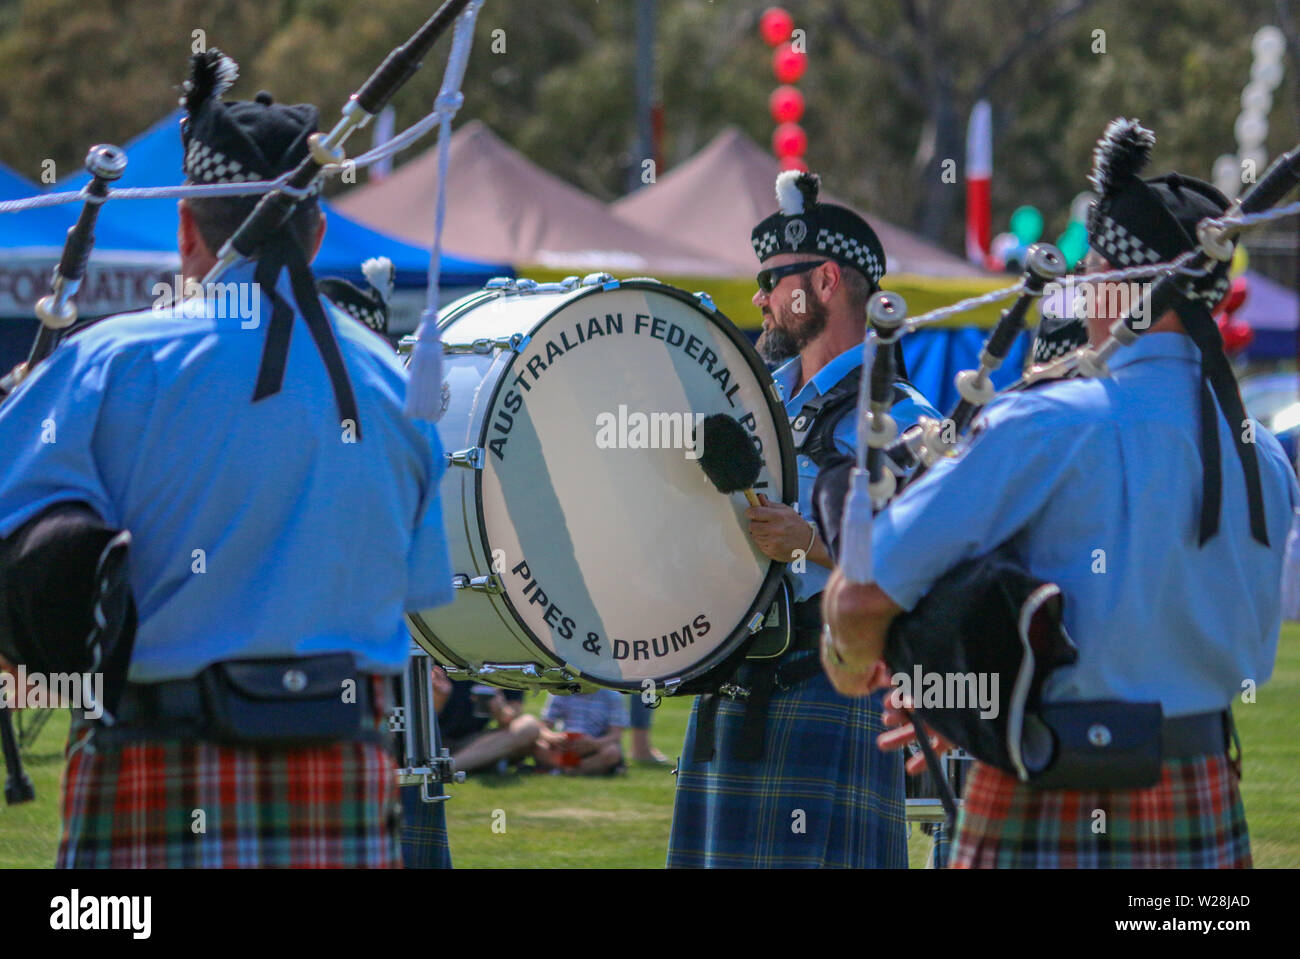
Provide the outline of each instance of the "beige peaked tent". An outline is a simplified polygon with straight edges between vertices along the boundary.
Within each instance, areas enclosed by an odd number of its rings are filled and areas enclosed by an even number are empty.
[[[579,272],[607,270],[618,275],[657,275],[732,276],[737,272],[732,262],[647,230],[614,215],[604,203],[538,167],[476,119],[457,130],[451,138],[444,246],[464,256],[509,262],[519,268],[535,266]],[[432,241],[437,180],[437,147],[403,164],[383,182],[361,186],[340,197],[335,206],[348,216],[381,231],[427,247]]]
[[[778,162],[737,128],[728,126],[698,153],[651,184],[614,203],[610,208],[629,224],[674,237],[704,253],[727,260],[744,273],[752,273],[758,268],[749,240],[752,227],[777,209],[773,182],[780,169]],[[874,215],[866,215],[887,253],[887,273],[950,277],[982,277],[988,275],[967,262]],[[823,195],[828,201],[839,202],[828,192]]]

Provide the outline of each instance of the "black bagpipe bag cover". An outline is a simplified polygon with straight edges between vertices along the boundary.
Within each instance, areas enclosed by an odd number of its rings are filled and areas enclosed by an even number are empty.
[[[943,706],[925,706],[924,686],[911,690],[915,714],[936,731],[978,759],[1013,775],[1022,775],[1012,755],[1020,753],[1026,718],[1039,708],[1043,682],[1054,669],[1077,661],[1077,649],[1063,626],[1064,598],[1057,587],[1026,572],[1009,543],[987,554],[961,563],[943,575],[915,608],[896,617],[888,631],[884,658],[892,674],[906,673],[914,686],[917,666],[923,676],[936,674],[948,689],[948,676],[972,676],[967,692],[977,689],[981,674],[989,685],[997,678],[993,715],[985,718],[975,695],[967,695],[963,708],[944,698]],[[852,460],[833,463],[819,475],[813,498],[815,517],[834,555],[838,555],[840,526]]]

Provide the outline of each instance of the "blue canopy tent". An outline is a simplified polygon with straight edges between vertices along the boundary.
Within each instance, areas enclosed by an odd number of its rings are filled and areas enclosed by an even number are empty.
[[[77,202],[0,214],[0,370],[6,370],[26,356],[37,330],[33,304],[50,290],[51,271],[61,256],[67,233],[79,215],[83,204]],[[92,316],[138,308],[149,303],[153,283],[174,271],[175,260],[134,250],[138,240],[132,235],[123,234],[120,227],[102,223],[95,232],[101,250],[127,249],[122,252],[96,252],[76,301],[83,316]],[[41,187],[0,166],[0,199],[8,200],[41,194]]]
[[[1236,319],[1249,325],[1255,336],[1244,352],[1248,360],[1259,360],[1296,359],[1298,351],[1297,333],[1300,326],[1300,295],[1263,275],[1252,271],[1246,271],[1248,296],[1235,315]]]
[[[976,327],[922,329],[903,338],[902,345],[910,382],[927,397],[941,414],[948,415],[960,400],[955,384],[957,373],[979,366],[978,358],[990,331]],[[1032,330],[1020,334],[1014,342],[1003,365],[989,377],[996,388],[1001,389],[1016,381],[1022,374],[1033,340]]]
[[[327,221],[325,239],[312,267],[318,275],[340,276],[358,283],[363,281],[359,263],[370,257],[387,256],[394,262],[398,289],[426,286],[429,251],[384,235],[342,215],[327,202],[321,202]],[[117,187],[148,187],[176,185],[183,181],[183,153],[178,127],[184,111],[177,110],[125,145],[128,161],[126,171]],[[176,199],[109,200],[100,214],[99,223],[107,230],[131,239],[127,249],[174,252],[178,225]],[[448,287],[480,287],[493,276],[514,275],[510,265],[483,262],[442,253],[441,284]],[[60,180],[56,190],[81,189],[89,179],[89,174],[83,171]]]
[[[0,200],[14,199],[35,194],[41,192],[41,188],[3,164],[0,164]]]

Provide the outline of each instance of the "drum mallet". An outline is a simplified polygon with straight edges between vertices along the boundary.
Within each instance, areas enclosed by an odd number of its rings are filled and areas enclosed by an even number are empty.
[[[742,490],[751,506],[760,506],[759,501],[752,488],[762,469],[762,460],[742,425],[733,417],[725,413],[718,413],[706,417],[703,421],[697,441],[703,444],[698,461],[709,480],[719,492],[727,495]]]

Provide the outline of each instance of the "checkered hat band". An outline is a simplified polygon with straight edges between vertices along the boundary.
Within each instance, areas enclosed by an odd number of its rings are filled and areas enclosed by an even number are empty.
[[[1034,341],[1032,361],[1036,364],[1043,364],[1065,355],[1084,345],[1078,341],[1077,337],[1069,336],[1054,336],[1050,334],[1046,336],[1039,335]]]
[[[752,245],[760,261],[778,252],[780,244],[780,239],[776,231],[769,230],[756,238],[751,238]]]
[[[1163,257],[1120,223],[1094,207],[1089,225],[1092,243],[1107,260],[1117,267],[1123,268],[1164,262]]]
[[[1213,281],[1208,285],[1204,285],[1193,291],[1193,296],[1200,299],[1209,310],[1213,311],[1228,293],[1231,285],[1231,278],[1227,269],[1223,269],[1218,273],[1213,275]],[[1202,285],[1206,281],[1200,281]]]
[[[187,149],[185,159],[185,172],[190,179],[199,183],[214,183],[241,182],[260,179],[250,171],[246,171],[240,162],[228,157],[195,139],[191,139]]]
[[[246,168],[237,160],[227,156],[196,139],[191,139],[186,150],[184,166],[186,175],[189,179],[197,183],[229,183],[254,181],[269,179],[254,171]],[[318,178],[309,192],[314,193],[318,192],[322,184]]]
[[[820,228],[816,240],[817,250],[838,259],[845,259],[854,264],[871,278],[874,283],[878,284],[885,271],[884,266],[870,247],[854,238],[827,228]]]

